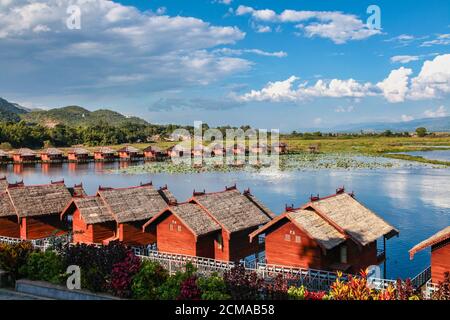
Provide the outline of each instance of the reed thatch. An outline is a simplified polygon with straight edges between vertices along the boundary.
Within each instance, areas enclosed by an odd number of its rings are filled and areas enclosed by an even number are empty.
[[[276,214],[268,208],[265,204],[252,194],[251,195],[250,191],[246,191],[245,193],[244,191],[244,195],[262,210],[273,219],[274,218],[276,217]]]
[[[323,215],[333,223],[341,228],[354,240],[364,246],[376,240],[381,237],[391,234],[399,234],[397,230],[369,209],[364,206],[352,196],[346,193],[343,193],[310,202],[307,206],[311,207]]]
[[[34,151],[28,148],[21,148],[14,151],[13,150],[13,154],[23,156],[34,156],[37,154]]]
[[[100,223],[113,221],[115,220],[109,209],[101,198],[94,196],[95,197],[73,198],[73,204],[77,207],[79,211],[81,216],[86,224],[96,224]]]
[[[148,220],[166,207],[167,203],[158,191],[151,185],[144,185],[144,186],[128,188],[112,189],[99,189],[98,194],[103,200],[115,217],[118,223],[123,223],[144,220]]]
[[[246,196],[242,194],[235,188],[231,188],[222,192],[197,194],[191,199],[203,206],[215,219],[225,229],[230,233],[239,231],[253,227],[257,227],[270,221],[271,217],[268,213],[264,211]]]
[[[0,149],[0,158],[7,158],[9,157],[9,153],[5,151]]]
[[[9,187],[7,191],[8,192],[16,212],[19,217],[25,217],[49,215],[56,214],[60,214],[72,198],[71,194],[63,183],[53,183],[55,184],[43,185],[36,185],[32,186],[18,185],[13,187]]]
[[[126,146],[118,150],[118,152],[135,153],[139,153],[140,151],[140,150],[132,146]]]
[[[7,192],[4,191],[0,193],[0,217],[5,217],[14,216],[17,214],[16,213],[10,198]]]
[[[41,154],[54,155],[62,155],[63,153],[62,151],[56,148],[48,148],[43,150],[39,153]]]
[[[83,148],[82,148],[76,147],[78,148],[73,148],[68,151],[69,154],[82,155],[88,155],[89,153],[89,151]]]
[[[177,205],[170,206],[170,210],[193,232],[196,237],[208,234],[215,231],[221,230],[220,225],[215,222],[199,205],[192,203],[185,203]]]
[[[165,187],[163,187],[158,190],[159,194],[163,197],[166,203],[172,203],[172,204],[177,202],[177,200],[170,190],[169,190],[166,185]]]
[[[1,177],[0,180],[0,192],[2,192],[6,190],[8,188],[9,182],[8,182],[6,177]]]
[[[421,242],[415,246],[409,251],[410,257],[412,260],[416,253],[426,248],[440,243],[450,239],[450,226],[449,226],[444,229],[438,232],[427,239]]]
[[[73,197],[82,197],[87,196],[87,194],[84,189],[82,184],[77,184],[72,187],[68,187],[69,192],[70,192]]]
[[[109,155],[117,153],[116,152],[116,151],[108,147],[100,147],[95,150],[96,153],[107,154]]]

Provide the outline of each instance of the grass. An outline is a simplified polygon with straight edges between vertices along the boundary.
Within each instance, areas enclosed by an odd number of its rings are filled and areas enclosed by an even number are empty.
[[[404,154],[385,154],[384,157],[389,158],[403,160],[419,162],[424,163],[433,164],[437,165],[450,166],[450,162],[449,161],[445,161],[428,159],[424,158],[420,156],[415,156]]]

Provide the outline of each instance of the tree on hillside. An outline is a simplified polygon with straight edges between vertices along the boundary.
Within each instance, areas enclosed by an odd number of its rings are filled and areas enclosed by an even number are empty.
[[[416,129],[416,133],[419,137],[423,137],[427,135],[427,129],[423,127],[420,127]]]

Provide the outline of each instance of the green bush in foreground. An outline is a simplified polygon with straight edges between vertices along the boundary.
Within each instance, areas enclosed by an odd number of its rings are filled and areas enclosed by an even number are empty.
[[[169,274],[167,270],[162,267],[159,263],[152,261],[144,261],[141,265],[141,270],[134,276],[132,284],[132,290],[133,298],[143,300],[154,300],[158,299],[158,288],[169,278]]]
[[[20,268],[20,274],[25,277],[31,280],[38,280],[47,281],[56,284],[61,284],[64,279],[64,271],[62,257],[53,251],[47,251],[45,252],[35,252],[31,253],[28,257],[25,265]]]

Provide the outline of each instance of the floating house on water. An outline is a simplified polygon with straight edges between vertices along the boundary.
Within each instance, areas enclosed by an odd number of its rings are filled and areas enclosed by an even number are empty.
[[[151,160],[162,160],[166,158],[167,157],[167,153],[159,148],[157,147],[151,146],[149,146],[143,150],[144,154],[144,159]]]
[[[10,158],[10,155],[6,152],[4,150],[0,150],[0,163],[5,163],[9,162]]]
[[[130,161],[138,159],[140,155],[140,150],[132,146],[126,146],[118,150],[119,158],[122,160],[126,161]]]
[[[397,230],[360,203],[355,199],[353,194],[346,194],[343,188],[337,190],[337,194],[323,198],[312,197],[310,202],[298,209],[287,208],[286,212],[277,217],[263,227],[253,232],[249,237],[252,242],[260,235],[265,234],[265,248],[266,260],[268,264],[336,271],[340,271],[352,273],[357,273],[371,265],[378,265],[385,261],[385,240],[399,234]],[[383,238],[384,249],[379,251],[376,244],[379,238]]]
[[[72,197],[70,193],[64,184],[59,182],[45,185],[34,185],[26,186],[22,183],[12,184],[8,185],[6,191],[2,192],[0,198],[1,207],[0,211],[1,221],[1,230],[0,235],[16,237],[26,240],[38,239],[65,233],[67,229],[65,225],[59,220],[59,215],[64,208],[70,201]],[[15,221],[15,228],[13,223]]]
[[[12,156],[14,164],[15,163],[27,163],[34,162],[36,159],[36,153],[32,150],[28,148],[22,148],[12,152]]]
[[[437,284],[443,281],[445,277],[445,273],[450,271],[450,226],[449,226],[413,247],[409,252],[411,260],[416,253],[429,247],[431,247],[431,282]]]
[[[116,152],[112,149],[108,147],[100,147],[94,151],[94,160],[97,161],[111,161],[115,160],[116,154]]]
[[[287,144],[282,142],[277,142],[279,143],[274,143],[272,146],[272,150],[276,153],[281,154],[283,154],[287,153]]]
[[[69,151],[68,152],[68,160],[71,162],[87,162],[89,158],[89,151],[83,148],[74,148]]]
[[[63,160],[63,153],[61,150],[54,148],[48,148],[40,152],[40,158],[42,162],[62,162]]]

